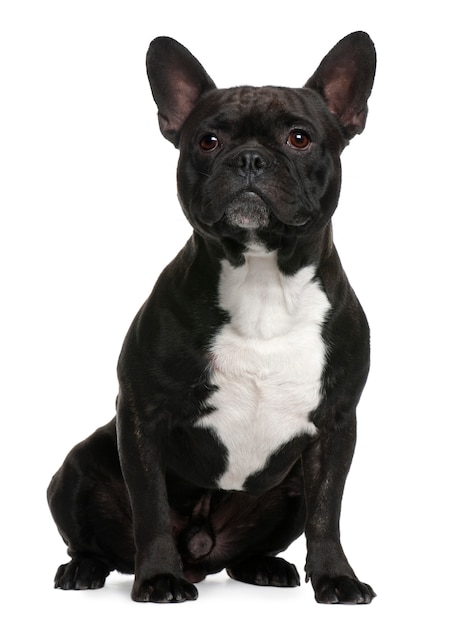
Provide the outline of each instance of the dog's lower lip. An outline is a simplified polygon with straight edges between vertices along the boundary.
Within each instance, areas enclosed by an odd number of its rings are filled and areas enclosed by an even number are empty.
[[[252,190],[246,190],[248,191],[244,191],[241,195],[241,197],[245,198],[246,201],[252,201],[252,202],[256,201],[260,201],[262,202],[260,195],[256,192]]]

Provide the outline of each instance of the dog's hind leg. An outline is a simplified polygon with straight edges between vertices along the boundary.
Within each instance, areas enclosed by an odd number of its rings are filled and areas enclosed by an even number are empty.
[[[300,577],[295,566],[284,559],[279,557],[263,555],[255,555],[247,558],[241,562],[227,568],[227,572],[230,577],[241,582],[258,585],[266,586],[289,587],[295,587],[300,585]]]
[[[97,589],[103,587],[107,576],[110,572],[110,568],[99,560],[86,556],[75,556],[69,563],[61,565],[58,569],[54,580],[55,584],[55,588],[80,590],[93,589]]]
[[[117,451],[115,425],[113,421],[76,446],[69,454],[59,471],[55,474],[48,488],[48,500],[51,511],[60,533],[68,548],[68,554],[73,558],[70,562],[58,568],[55,578],[55,587],[66,589],[94,589],[102,587],[109,572],[115,569],[127,573],[133,573],[134,565],[134,545],[132,536],[131,513],[126,490],[122,476]]]

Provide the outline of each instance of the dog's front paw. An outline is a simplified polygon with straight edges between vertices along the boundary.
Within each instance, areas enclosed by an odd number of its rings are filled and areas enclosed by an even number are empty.
[[[227,569],[228,575],[232,578],[239,581],[251,584],[267,586],[290,587],[295,587],[300,585],[300,578],[295,566],[289,563],[282,558],[269,556],[253,556]]]
[[[367,584],[361,582],[354,578],[347,576],[333,577],[325,576],[318,579],[313,585],[315,593],[315,598],[318,603],[333,604],[369,604],[376,595],[372,588]]]
[[[196,600],[198,596],[198,592],[196,587],[182,578],[169,574],[160,574],[152,577],[142,582],[135,581],[132,592],[132,600],[139,602],[174,603],[183,602],[187,600]]]

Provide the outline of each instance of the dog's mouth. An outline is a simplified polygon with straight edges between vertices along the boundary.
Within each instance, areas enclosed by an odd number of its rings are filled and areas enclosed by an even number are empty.
[[[251,230],[256,230],[265,229],[269,227],[273,218],[288,226],[301,227],[307,227],[312,220],[312,217],[306,213],[298,212],[286,215],[280,215],[277,209],[274,210],[256,191],[244,191],[229,202],[224,214],[223,220],[231,227],[240,229]]]
[[[283,198],[279,201],[258,189],[248,188],[223,196],[217,192],[203,204],[199,216],[199,221],[204,227],[213,228],[215,232],[220,227],[222,231],[226,228],[232,236],[238,235],[242,237],[241,233],[266,232],[275,231],[281,228],[293,228],[306,230],[314,220],[315,216],[313,211],[299,206],[295,201],[289,202],[287,198]]]
[[[262,198],[255,191],[247,191],[242,193],[231,201],[225,211],[224,218],[228,225],[237,228],[253,230],[269,227],[270,219],[270,210]]]

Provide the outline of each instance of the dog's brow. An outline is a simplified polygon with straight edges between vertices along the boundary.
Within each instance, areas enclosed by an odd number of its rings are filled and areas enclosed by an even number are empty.
[[[231,120],[231,116],[225,115],[226,114],[222,114],[203,120],[203,126],[207,128],[211,128],[216,130],[221,131],[227,132],[231,130],[232,124]]]
[[[273,118],[273,123],[280,127],[297,128],[301,128],[313,132],[316,130],[316,126],[314,124],[312,120],[305,116],[300,115],[296,115],[293,113],[282,111],[281,113]]]
[[[271,126],[278,130],[288,130],[292,128],[300,128],[305,130],[312,135],[316,134],[317,128],[313,121],[306,116],[296,114],[279,109],[276,113],[276,110],[271,108],[265,113],[252,110],[247,117],[241,116],[232,116],[229,108],[218,115],[203,120],[203,131],[215,131],[227,133],[232,133],[239,132],[239,127],[243,131],[245,127],[252,128],[256,131],[259,127],[268,128]]]

